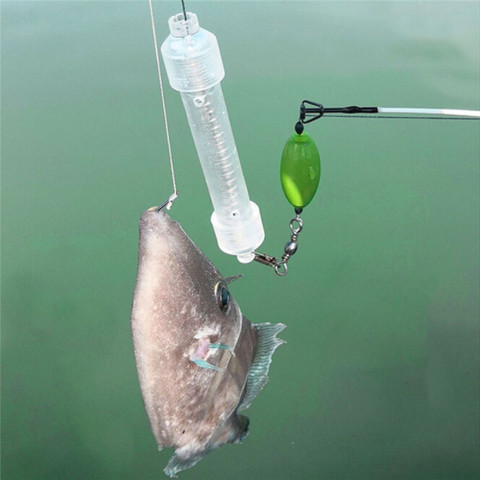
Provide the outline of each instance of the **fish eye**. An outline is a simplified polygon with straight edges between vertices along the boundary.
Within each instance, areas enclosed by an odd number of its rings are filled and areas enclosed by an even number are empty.
[[[224,282],[221,281],[216,284],[215,289],[215,294],[217,302],[219,308],[222,312],[226,312],[228,309],[230,301],[230,294],[228,288]]]

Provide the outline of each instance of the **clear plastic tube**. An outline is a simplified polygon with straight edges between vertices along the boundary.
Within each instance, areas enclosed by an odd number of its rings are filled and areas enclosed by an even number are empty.
[[[234,139],[220,82],[225,75],[216,37],[212,33],[200,28],[195,14],[187,13],[187,21],[181,13],[169,19],[170,33],[161,48],[162,54],[171,86],[180,92],[214,209],[211,219],[220,249],[226,253],[234,255],[244,264],[254,259],[253,251],[264,241],[264,232],[259,210],[256,204],[250,201]]]

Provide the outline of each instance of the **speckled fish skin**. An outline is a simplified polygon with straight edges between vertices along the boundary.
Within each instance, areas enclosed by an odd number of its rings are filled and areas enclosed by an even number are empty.
[[[237,413],[240,408],[247,408],[266,381],[271,355],[282,342],[274,336],[285,327],[281,324],[267,324],[253,325],[242,314],[238,305],[230,295],[227,309],[222,311],[215,292],[216,283],[225,281],[216,268],[198,248],[179,225],[164,212],[152,207],[143,214],[139,223],[140,236],[137,281],[134,293],[131,320],[137,369],[145,407],[159,450],[170,445],[176,449],[164,472],[170,476],[194,465],[209,451],[226,443],[238,443],[248,434],[248,419]],[[270,329],[275,328],[275,334],[268,339],[267,351],[261,359],[257,349],[263,326]],[[256,370],[265,370],[256,376]],[[257,364],[252,372],[252,363]]]

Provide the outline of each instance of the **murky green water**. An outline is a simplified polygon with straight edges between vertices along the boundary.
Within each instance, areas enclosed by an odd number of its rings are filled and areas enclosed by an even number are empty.
[[[168,88],[166,94],[180,196],[171,213],[225,275],[245,274],[231,289],[251,321],[282,321],[289,326],[282,336],[289,342],[274,355],[269,384],[250,408],[251,434],[242,446],[228,446],[210,454],[194,469],[180,474],[182,479],[399,479],[448,480],[479,478],[479,122],[451,121],[322,119],[307,128],[322,153],[322,179],[317,196],[303,214],[305,227],[287,278],[276,278],[272,270],[257,264],[244,266],[218,251],[209,221],[211,207],[179,95]],[[137,219],[143,210],[166,199],[171,188],[147,2],[2,2],[2,478],[6,480],[61,479],[160,479],[170,452],[157,453],[141,400],[130,338],[129,312],[136,271]],[[201,25],[217,34],[227,73],[223,86],[251,197],[261,208],[267,237],[262,250],[279,256],[289,235],[288,222],[293,212],[282,195],[278,172],[281,151],[297,118],[299,102],[307,98],[328,106],[361,105],[480,108],[479,2],[187,2],[187,7],[198,14]],[[159,38],[167,36],[167,18],[179,11],[179,1],[155,3]]]

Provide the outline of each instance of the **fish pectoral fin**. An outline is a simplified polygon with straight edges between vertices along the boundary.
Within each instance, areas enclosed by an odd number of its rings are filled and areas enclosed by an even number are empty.
[[[238,415],[239,434],[233,443],[240,443],[248,436],[249,432],[249,427],[250,421],[248,417],[244,415]]]
[[[266,323],[254,324],[258,335],[258,343],[253,361],[247,377],[246,388],[245,394],[238,407],[238,411],[243,410],[249,407],[254,399],[265,385],[268,380],[268,371],[272,360],[272,356],[277,347],[284,343],[284,340],[277,338],[277,334],[284,330],[287,327],[281,323],[276,324]]]
[[[248,436],[249,432],[249,426],[250,422],[248,417],[244,415],[236,415],[236,423],[235,421],[236,427],[235,432],[231,435],[229,439],[229,443],[239,444]]]
[[[219,426],[212,436],[209,442],[209,451],[228,443],[239,444],[249,435],[249,418],[243,415],[237,415],[235,412],[227,421]]]

